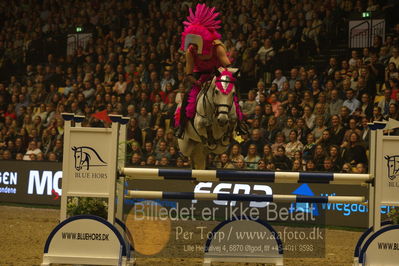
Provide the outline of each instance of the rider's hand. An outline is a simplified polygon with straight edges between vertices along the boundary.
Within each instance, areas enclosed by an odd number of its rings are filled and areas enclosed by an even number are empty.
[[[198,47],[196,45],[190,44],[188,48],[189,51],[191,52],[189,53],[196,54],[198,53]]]

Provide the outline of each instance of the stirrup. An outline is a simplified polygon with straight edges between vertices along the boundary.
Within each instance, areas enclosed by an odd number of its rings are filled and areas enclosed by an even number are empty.
[[[246,123],[243,121],[238,121],[237,123],[237,127],[236,129],[237,135],[242,136],[244,135],[248,135],[249,133],[248,127]]]

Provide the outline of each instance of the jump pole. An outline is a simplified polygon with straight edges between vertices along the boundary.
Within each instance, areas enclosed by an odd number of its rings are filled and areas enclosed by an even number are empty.
[[[283,183],[315,183],[345,185],[364,185],[372,181],[370,174],[326,173],[300,172],[279,172],[257,171],[243,171],[221,170],[201,170],[179,169],[170,169],[130,168],[121,168],[119,172],[130,180],[195,180],[201,182],[235,181],[244,182],[256,182]]]
[[[146,191],[139,191],[129,190],[127,193],[126,198],[147,199],[169,199],[200,200],[221,200],[244,201],[271,202],[277,202],[292,203],[296,202],[309,203],[352,203],[367,204],[365,197],[361,196],[311,196],[289,195],[281,195],[277,194],[269,195],[254,195],[236,194],[214,193],[205,193],[183,192]]]

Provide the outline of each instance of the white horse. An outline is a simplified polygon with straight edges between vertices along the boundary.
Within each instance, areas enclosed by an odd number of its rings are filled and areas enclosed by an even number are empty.
[[[178,143],[180,150],[183,154],[191,159],[194,169],[205,169],[206,165],[206,161],[209,153],[221,154],[226,151],[232,139],[236,129],[237,121],[236,108],[234,102],[234,98],[236,91],[235,83],[238,73],[238,69],[234,68],[219,68],[212,80],[204,83],[200,92],[197,97],[196,111],[195,118],[186,123],[185,132],[182,139],[178,139]]]

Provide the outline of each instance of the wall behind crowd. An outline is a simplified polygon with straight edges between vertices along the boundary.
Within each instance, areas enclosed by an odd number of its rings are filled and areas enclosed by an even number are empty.
[[[87,116],[86,126],[101,127],[108,126],[105,114],[121,114],[131,117],[128,128],[128,159],[131,165],[188,167],[190,162],[179,154],[176,138],[173,133],[174,113],[189,85],[184,80],[185,57],[179,50],[182,27],[189,6],[195,6],[195,1],[126,1],[25,1],[0,4],[0,81],[0,158],[4,160],[39,160],[62,161],[63,111]],[[208,157],[208,167],[279,170],[336,171],[366,171],[368,130],[366,124],[370,121],[397,117],[398,63],[398,43],[399,25],[394,26],[387,36],[376,36],[371,47],[327,59],[323,68],[311,66],[312,58],[323,53],[323,49],[334,46],[334,40],[345,38],[347,21],[351,13],[369,10],[389,13],[394,7],[378,4],[374,1],[281,1],[236,1],[210,1],[221,14],[223,40],[233,65],[240,68],[241,105],[251,134],[231,146],[225,155]],[[80,26],[84,33],[92,33],[93,37],[86,47],[78,47],[73,55],[66,56],[66,35],[74,32]]]

